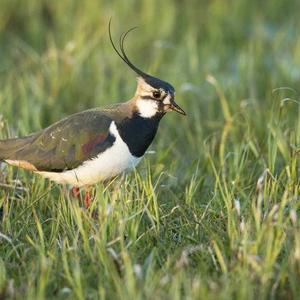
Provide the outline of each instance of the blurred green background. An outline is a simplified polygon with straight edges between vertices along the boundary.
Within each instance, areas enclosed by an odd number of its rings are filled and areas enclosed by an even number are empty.
[[[300,254],[299,225],[299,147],[300,143],[299,98],[300,68],[300,1],[258,0],[165,1],[153,0],[100,1],[52,0],[0,0],[0,137],[29,134],[77,111],[127,100],[133,96],[136,84],[135,75],[114,52],[108,39],[108,22],[112,17],[112,31],[116,41],[122,32],[133,26],[139,26],[126,40],[127,55],[143,70],[173,84],[176,90],[177,103],[189,114],[186,118],[175,114],[168,114],[161,123],[158,134],[151,148],[154,153],[148,155],[136,173],[127,176],[120,191],[98,185],[96,206],[100,220],[95,221],[90,214],[82,211],[53,184],[25,172],[1,166],[1,181],[5,186],[0,194],[3,217],[0,230],[0,265],[0,297],[39,299],[47,298],[168,299],[290,299],[299,297]],[[16,177],[24,190],[16,187]]]

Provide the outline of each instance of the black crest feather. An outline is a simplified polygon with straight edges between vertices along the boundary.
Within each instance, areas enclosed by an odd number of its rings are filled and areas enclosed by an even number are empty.
[[[126,54],[124,47],[124,42],[128,34],[132,31],[136,29],[137,29],[137,27],[133,27],[128,30],[127,31],[122,33],[119,39],[119,50],[116,46],[113,40],[111,32],[111,20],[110,18],[109,25],[109,37],[113,48],[120,58],[133,70],[139,75],[143,77],[147,77],[150,76],[142,71],[138,68],[131,62]]]
[[[134,65],[130,60],[127,55],[125,51],[125,45],[124,47],[125,40],[129,33],[136,29],[138,27],[133,27],[126,31],[122,33],[119,39],[119,49],[118,49],[113,40],[111,32],[111,20],[110,18],[109,25],[109,37],[113,48],[117,54],[136,74],[140,76],[149,84],[155,88],[163,88],[168,91],[174,92],[174,87],[168,83],[144,72]]]

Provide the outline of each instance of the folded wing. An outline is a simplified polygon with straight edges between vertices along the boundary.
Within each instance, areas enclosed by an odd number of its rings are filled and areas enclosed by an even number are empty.
[[[24,168],[39,171],[61,172],[65,170],[76,168],[85,161],[93,158],[111,146],[115,142],[115,137],[109,133],[109,127],[112,121],[111,117],[100,110],[94,109],[78,113],[60,121],[41,131],[26,137],[4,140],[0,140],[0,160],[4,160],[13,165],[17,165]]]

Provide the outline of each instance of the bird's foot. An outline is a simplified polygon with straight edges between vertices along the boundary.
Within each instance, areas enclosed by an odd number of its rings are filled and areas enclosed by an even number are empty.
[[[87,209],[91,206],[92,198],[91,192],[89,190],[85,190],[84,196],[82,200],[80,188],[78,187],[73,187],[72,190],[72,196],[77,199],[81,202],[83,202],[83,205],[85,209]]]

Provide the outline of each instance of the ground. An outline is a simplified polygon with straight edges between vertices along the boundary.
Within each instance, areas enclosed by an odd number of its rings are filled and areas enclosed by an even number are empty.
[[[169,82],[176,88],[176,101],[188,113],[187,118],[170,112],[162,121],[157,136],[144,160],[135,171],[107,185],[99,184],[95,187],[95,200],[89,210],[82,209],[81,204],[69,197],[66,189],[30,173],[0,164],[0,299],[280,299],[299,298],[300,255],[299,202],[300,104],[299,100],[300,72],[299,1],[251,1],[247,0],[179,1],[139,0],[117,1],[47,1],[29,0],[19,1],[3,0],[0,4],[0,137],[24,135],[44,127],[72,113],[89,108],[124,101],[133,95],[136,83],[134,75],[113,51],[108,39],[108,21],[112,16],[112,31],[116,40],[123,31],[133,26],[140,27],[128,37],[126,48],[129,56],[140,68]]]

